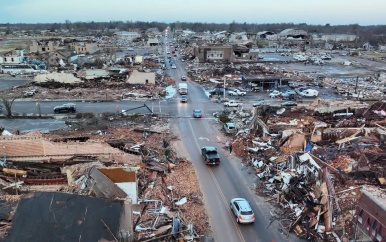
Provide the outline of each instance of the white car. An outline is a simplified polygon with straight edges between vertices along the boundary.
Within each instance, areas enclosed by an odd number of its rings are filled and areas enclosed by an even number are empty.
[[[229,100],[229,101],[224,103],[224,106],[227,107],[241,107],[242,105],[243,104],[239,101],[235,100]]]
[[[172,69],[176,69],[176,66],[174,65],[171,66]]]
[[[293,90],[287,90],[281,94],[285,95],[296,95],[297,93]]]
[[[229,95],[234,96],[242,96],[246,95],[246,92],[238,90],[239,89],[233,89],[235,90],[230,90],[228,93]]]
[[[276,98],[281,96],[283,94],[279,91],[276,90],[272,91],[269,95],[270,98]]]
[[[230,208],[236,218],[236,222],[239,223],[254,223],[255,219],[255,215],[249,203],[246,199],[242,198],[233,198],[230,202]]]

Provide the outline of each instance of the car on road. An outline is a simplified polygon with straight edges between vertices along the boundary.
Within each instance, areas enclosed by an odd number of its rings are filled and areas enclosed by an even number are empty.
[[[55,106],[54,109],[54,113],[75,113],[76,111],[76,104],[70,103],[65,103],[67,104],[63,104],[59,106]]]
[[[242,105],[243,104],[239,101],[235,100],[230,100],[224,103],[225,108],[226,107],[241,107]]]
[[[187,103],[188,101],[187,95],[181,95],[180,100],[181,103]]]
[[[233,198],[230,202],[230,208],[236,218],[236,222],[239,223],[254,223],[255,219],[255,215],[249,203],[246,199],[242,198]]]
[[[297,102],[291,101],[288,101],[281,103],[281,106],[297,106]]]
[[[269,97],[272,98],[277,98],[281,96],[283,94],[279,91],[276,90],[272,91],[270,94],[269,92]]]
[[[254,106],[252,107],[262,106],[269,105],[269,103],[265,101],[259,101],[257,102],[256,102],[252,104]]]
[[[202,116],[202,111],[198,109],[194,109],[196,110],[193,110],[193,117],[196,118],[201,118]]]
[[[171,67],[172,69],[176,69],[176,65],[172,65]]]
[[[186,81],[187,79],[187,77],[186,76],[182,76],[181,79],[182,81]]]

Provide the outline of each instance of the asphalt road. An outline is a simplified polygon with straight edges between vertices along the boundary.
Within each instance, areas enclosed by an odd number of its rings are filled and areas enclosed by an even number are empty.
[[[255,177],[248,168],[244,167],[238,159],[223,149],[223,145],[226,139],[219,129],[219,125],[213,117],[212,112],[220,110],[223,108],[220,104],[213,103],[206,96],[202,89],[192,83],[188,83],[189,95],[189,103],[176,103],[179,118],[171,120],[178,126],[181,133],[181,139],[185,149],[191,161],[194,163],[205,201],[209,215],[215,241],[286,241],[286,238],[278,232],[278,224],[273,224],[267,229],[270,217],[269,210],[269,206],[265,204],[262,198],[257,197],[253,192]],[[235,197],[242,197],[247,199],[250,203],[256,215],[256,223],[248,225],[240,225],[235,222],[235,218],[229,208],[229,201]],[[200,152],[200,148],[207,145],[217,147],[221,157],[221,165],[214,167],[209,167],[203,162]],[[203,118],[192,118],[192,109],[199,109],[203,110]]]
[[[19,77],[21,76],[13,77],[9,76],[11,75],[5,74],[0,74],[0,90],[5,90],[13,87],[22,85],[27,83],[31,81],[31,79],[27,77]]]
[[[245,242],[300,241],[292,236],[288,239],[278,231],[279,225],[275,223],[268,227],[270,220],[269,205],[265,203],[263,199],[255,195],[253,190],[256,178],[250,170],[242,165],[238,158],[228,153],[223,147],[226,139],[219,129],[219,125],[211,114],[216,111],[220,111],[224,109],[222,105],[209,100],[202,88],[196,84],[188,80],[188,95],[189,99],[188,103],[180,103],[177,97],[170,105],[176,107],[177,113],[176,118],[171,121],[173,124],[177,125],[183,145],[181,149],[185,150],[188,158],[194,163],[196,171],[204,197],[206,206],[210,219],[211,228],[213,232],[214,241]],[[237,224],[235,219],[229,207],[230,200],[236,197],[241,197],[245,198],[250,202],[256,216],[256,220],[254,224],[242,225]],[[221,157],[221,165],[214,167],[208,167],[203,161],[200,152],[200,148],[207,145],[216,147]],[[180,77],[186,74],[183,64],[177,56],[176,64],[178,69],[169,69],[167,73],[180,82]],[[195,108],[203,110],[203,118],[192,118],[192,112]]]

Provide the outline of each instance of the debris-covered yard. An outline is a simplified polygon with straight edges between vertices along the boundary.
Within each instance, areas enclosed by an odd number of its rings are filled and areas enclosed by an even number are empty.
[[[312,104],[306,107],[291,107],[287,108],[268,106],[255,107],[249,115],[243,110],[234,110],[228,115],[238,128],[238,132],[232,139],[234,152],[253,170],[260,181],[256,187],[256,194],[265,197],[278,208],[272,211],[272,221],[277,220],[289,231],[311,241],[348,241],[354,238],[362,238],[367,237],[359,232],[363,228],[357,223],[360,210],[359,201],[363,191],[374,190],[384,194],[385,174],[384,154],[386,150],[384,138],[386,132],[384,111],[386,107],[386,102],[376,102],[371,105],[356,101],[337,101],[315,100]]]
[[[196,240],[210,232],[209,221],[193,164],[184,158],[178,157],[171,144],[179,139],[170,132],[167,118],[150,115],[141,115],[133,117],[123,117],[108,126],[103,125],[103,121],[98,123],[99,126],[92,126],[85,119],[68,129],[60,130],[46,134],[42,134],[38,132],[5,137],[0,141],[4,147],[12,147],[6,149],[7,157],[2,162],[2,171],[0,172],[2,192],[1,196],[2,210],[11,212],[1,212],[3,222],[1,226],[2,238],[15,238],[9,229],[13,226],[21,226],[18,219],[14,225],[10,215],[20,213],[15,205],[21,202],[26,203],[30,197],[26,194],[40,192],[52,192],[52,197],[60,197],[60,193],[72,194],[76,200],[78,195],[85,196],[91,199],[97,198],[117,200],[127,200],[127,192],[133,205],[131,209],[132,213],[124,213],[130,221],[126,235],[112,231],[113,237],[129,237],[136,240],[142,240],[160,237],[164,241],[172,241],[178,238],[183,238],[187,240]],[[134,182],[134,190],[127,187],[130,182]],[[43,220],[37,223],[44,224],[49,220]],[[129,127],[125,119],[130,120]],[[100,235],[106,239],[108,235]],[[69,217],[77,215],[70,213]]]

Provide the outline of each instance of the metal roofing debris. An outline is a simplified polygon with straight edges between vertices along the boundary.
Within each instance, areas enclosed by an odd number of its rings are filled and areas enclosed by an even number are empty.
[[[232,113],[232,121],[241,128],[246,127],[250,129],[250,133],[237,135],[233,140],[233,151],[245,162],[249,163],[256,173],[261,185],[256,185],[258,194],[271,197],[270,201],[279,204],[282,208],[279,212],[276,208],[271,219],[280,221],[284,228],[295,233],[302,238],[313,239],[321,237],[335,240],[337,236],[341,238],[348,236],[343,233],[342,228],[352,232],[354,206],[360,195],[357,184],[369,183],[375,186],[380,185],[386,180],[385,174],[379,171],[384,170],[385,150],[384,146],[386,125],[383,117],[371,110],[383,110],[383,102],[377,102],[370,106],[350,101],[340,102],[336,110],[351,108],[356,109],[351,116],[339,116],[329,113],[332,109],[323,114],[317,112],[318,101],[305,108],[299,107],[288,112],[278,114],[262,107],[255,108],[251,111],[253,115],[247,124],[237,112]],[[334,101],[330,102],[323,100],[318,103],[329,108],[333,107]],[[344,192],[349,185],[354,188],[352,193]]]
[[[85,241],[114,240],[119,236],[118,231],[122,230],[119,223],[119,219],[124,210],[123,201],[115,201],[85,196],[56,192],[36,192],[30,197],[23,198],[18,205],[12,223],[12,227],[4,241],[55,241],[59,238],[64,241]],[[102,224],[101,220],[105,221]]]

